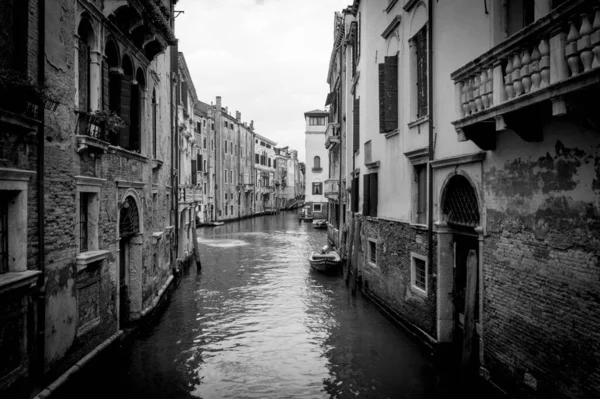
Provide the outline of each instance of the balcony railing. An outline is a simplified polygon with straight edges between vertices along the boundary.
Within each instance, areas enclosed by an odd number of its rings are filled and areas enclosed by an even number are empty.
[[[322,172],[323,168],[319,167],[313,167],[312,170],[312,172],[317,173],[318,173]]]
[[[328,125],[326,132],[326,139],[325,146],[329,151],[334,146],[340,142],[339,129],[339,123],[331,123],[331,121]]]
[[[339,195],[339,189],[340,185],[339,180],[335,179],[329,179],[325,181],[324,188],[324,195],[328,198],[332,199],[337,200]]]
[[[459,140],[472,140],[483,149],[495,149],[495,132],[509,127],[527,141],[541,141],[541,127],[537,129],[525,121],[537,120],[543,114],[560,115],[566,112],[565,99],[569,94],[600,82],[600,9],[596,0],[573,0],[564,3],[543,17],[453,73],[457,118],[454,124],[459,134]]]
[[[178,189],[178,194],[179,202],[187,203],[192,202],[197,202],[202,203],[203,197],[202,190],[200,186],[195,186],[180,186]]]

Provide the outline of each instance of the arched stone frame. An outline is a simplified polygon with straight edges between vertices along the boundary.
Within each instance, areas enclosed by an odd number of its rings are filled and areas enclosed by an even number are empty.
[[[117,40],[116,40],[110,36],[106,38],[104,49],[103,74],[103,79],[108,81],[104,84],[109,89],[103,93],[103,110],[110,112],[114,112],[120,116],[120,90],[121,76],[123,75],[123,71],[121,67],[121,52]],[[115,140],[112,144],[116,144],[119,142]]]
[[[157,85],[154,85],[151,94],[150,118],[151,138],[149,139],[150,143],[151,154],[153,159],[162,159],[159,156],[159,152],[158,127],[158,117],[159,99],[157,95]]]
[[[134,84],[137,88],[137,92],[139,96],[138,101],[139,110],[138,111],[139,118],[137,132],[138,142],[133,144],[142,155],[146,155],[150,152],[147,150],[148,142],[148,135],[144,135],[144,127],[149,125],[150,116],[148,102],[148,85],[147,72],[141,65],[136,66]]]
[[[413,39],[420,30],[428,24],[428,17],[427,6],[424,1],[421,0],[412,8],[411,13],[407,40],[409,52],[409,63],[408,74],[410,85],[409,100],[409,120],[413,121],[417,120],[417,97],[418,95],[416,82],[417,80],[417,55],[416,46]],[[429,74],[432,71],[428,71]]]
[[[102,81],[102,54],[100,51],[100,28],[96,20],[90,16],[87,12],[83,12],[77,15],[77,29],[75,36],[74,76],[76,89],[74,99],[75,108],[83,112],[99,110],[100,106]],[[80,86],[82,83],[80,79],[82,71],[80,67],[84,57],[87,59],[87,88],[86,92],[87,98],[85,105],[80,104],[81,93]],[[86,54],[81,54],[84,50]],[[82,48],[84,44],[86,48]]]
[[[143,204],[138,192],[132,188],[128,188],[123,194],[118,202],[118,207],[116,225],[116,241],[121,244],[121,234],[120,230],[121,218],[121,207],[128,198],[132,198],[138,213],[138,232],[126,239],[128,247],[128,268],[126,271],[129,305],[128,309],[129,313],[129,320],[135,320],[139,318],[142,310],[143,259],[143,243],[144,225]],[[117,250],[118,254],[116,258],[118,259],[117,272],[117,287],[121,286],[120,274],[121,262],[121,245],[118,245]],[[121,321],[121,295],[120,288],[117,288],[117,320]]]
[[[455,263],[454,245],[455,235],[467,235],[478,239],[478,256],[477,263],[479,294],[479,300],[477,305],[479,309],[479,322],[477,328],[479,336],[479,365],[483,366],[483,359],[484,349],[483,342],[484,296],[485,290],[483,274],[484,256],[485,211],[482,191],[482,187],[477,184],[471,173],[481,168],[480,164],[472,163],[468,165],[457,165],[456,169],[446,175],[440,187],[437,208],[438,221],[436,223],[437,245],[437,300],[438,318],[437,323],[438,343],[452,343],[454,327],[454,310],[451,297],[454,287],[454,271]],[[450,184],[456,176],[464,177],[469,183],[475,194],[479,215],[479,225],[473,228],[470,232],[456,229],[447,224],[443,209]]]

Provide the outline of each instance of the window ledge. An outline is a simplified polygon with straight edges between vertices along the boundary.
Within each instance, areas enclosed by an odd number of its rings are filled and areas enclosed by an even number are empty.
[[[416,230],[423,231],[427,231],[428,229],[428,228],[427,224],[410,223],[410,227]]]
[[[162,160],[157,159],[153,159],[152,162],[152,169],[156,169],[161,168],[164,163]]]
[[[110,145],[106,142],[97,138],[84,135],[76,135],[77,144],[78,146],[75,152],[80,153],[85,150],[91,150],[102,153],[108,150]]]
[[[135,159],[144,162],[148,161],[149,158],[139,153],[124,149],[124,148],[111,145],[109,145],[109,152],[111,153],[120,155],[131,159]]]
[[[399,129],[396,129],[389,132],[385,133],[385,138],[388,139],[395,136],[399,135],[400,132]]]
[[[91,264],[98,261],[106,259],[106,258],[110,252],[109,250],[97,250],[91,251],[83,252],[77,255],[76,258],[77,272],[81,271],[87,268]]]
[[[427,292],[420,288],[415,286],[416,285],[411,284],[410,289],[411,287],[411,292],[420,296],[424,298],[427,298],[428,296]]]
[[[420,117],[417,119],[408,123],[408,127],[411,128],[413,128],[422,124],[429,122],[429,116],[427,115]]]
[[[380,166],[380,161],[373,161],[375,162],[365,163],[365,166],[369,169],[378,169]]]
[[[6,291],[29,285],[33,283],[37,277],[42,272],[38,270],[26,270],[28,271],[14,272],[9,272],[0,274],[0,294]]]

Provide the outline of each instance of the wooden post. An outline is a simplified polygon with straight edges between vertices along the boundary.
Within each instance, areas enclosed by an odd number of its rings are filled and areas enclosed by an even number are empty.
[[[466,381],[466,375],[470,367],[473,347],[473,337],[475,328],[475,324],[474,315],[475,317],[476,296],[478,269],[478,258],[475,250],[470,250],[467,260],[467,279],[465,295],[465,308],[463,346],[461,368],[462,378],[462,382]]]
[[[353,258],[351,268],[351,272],[352,276],[350,282],[350,288],[353,296],[356,292],[356,285],[358,277],[358,269],[359,255],[361,251],[360,233],[361,231],[362,220],[358,218],[356,225],[354,233],[354,249]]]
[[[344,264],[343,276],[345,282],[347,286],[349,282],[350,269],[352,253],[353,247],[355,224],[356,219],[357,218],[353,217],[350,223],[350,229],[349,233],[347,237],[347,243],[346,260]]]

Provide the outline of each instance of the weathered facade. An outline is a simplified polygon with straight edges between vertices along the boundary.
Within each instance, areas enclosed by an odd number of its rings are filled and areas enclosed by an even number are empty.
[[[173,1],[76,1],[48,0],[44,2],[3,2],[3,15],[13,10],[14,21],[25,36],[14,38],[14,63],[3,67],[15,69],[27,65],[27,73],[43,90],[45,96],[35,98],[33,90],[22,99],[26,107],[6,106],[12,116],[2,124],[9,146],[2,145],[0,177],[4,215],[8,217],[0,236],[10,238],[2,250],[12,260],[0,272],[0,303],[11,310],[0,313],[2,331],[0,358],[9,360],[0,370],[0,395],[28,397],[42,388],[98,347],[112,342],[126,325],[140,319],[154,308],[172,279],[176,247],[173,224],[172,137],[171,79],[173,34]],[[37,304],[29,295],[35,288],[35,275],[40,275]],[[36,196],[38,188],[45,192],[43,199]]]
[[[254,144],[255,156],[254,164],[255,166],[255,206],[254,208],[255,214],[262,214],[266,212],[274,211],[276,206],[276,186],[275,182],[276,164],[275,147],[277,143],[259,134],[255,134]]]
[[[516,397],[592,397],[600,395],[599,347],[598,220],[598,126],[591,105],[598,88],[598,9],[595,1],[552,1],[548,0],[492,2],[480,9],[474,0],[441,3],[440,1],[356,1],[335,18],[335,38],[328,77],[331,93],[327,100],[333,119],[330,136],[346,145],[340,162],[350,198],[346,224],[341,223],[341,253],[350,261],[349,276],[362,282],[362,290],[394,316],[415,335],[449,355],[450,362],[484,378]],[[344,119],[337,135],[336,101],[340,101]],[[330,139],[327,145],[333,160],[337,162],[336,143]]]

